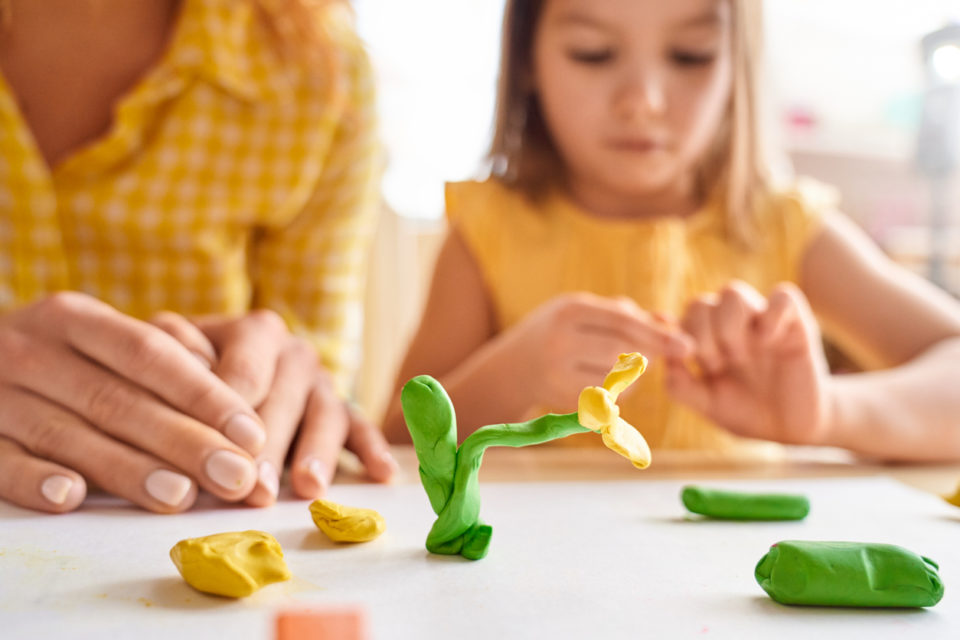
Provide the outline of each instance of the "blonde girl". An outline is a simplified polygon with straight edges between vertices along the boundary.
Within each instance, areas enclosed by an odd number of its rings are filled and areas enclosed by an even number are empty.
[[[439,377],[452,396],[464,435],[482,424],[516,420],[533,411],[571,411],[580,388],[595,383],[619,352],[642,351],[656,363],[621,408],[654,447],[730,452],[750,448],[757,440],[843,446],[865,455],[912,460],[960,458],[960,398],[953,387],[960,360],[960,304],[887,260],[855,226],[836,213],[830,190],[807,182],[778,189],[768,177],[757,105],[761,20],[759,0],[511,0],[506,5],[497,115],[488,180],[447,185],[449,231],[439,258],[424,315],[398,377],[398,385],[415,373]],[[818,332],[821,328],[864,366],[865,372],[839,377],[828,372]],[[406,438],[396,401],[385,419],[389,439]]]

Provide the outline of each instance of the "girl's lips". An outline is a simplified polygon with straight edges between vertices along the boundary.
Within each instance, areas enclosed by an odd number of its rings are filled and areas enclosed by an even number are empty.
[[[652,138],[616,138],[609,141],[608,145],[617,150],[636,152],[648,152],[665,150],[666,146],[663,142]]]

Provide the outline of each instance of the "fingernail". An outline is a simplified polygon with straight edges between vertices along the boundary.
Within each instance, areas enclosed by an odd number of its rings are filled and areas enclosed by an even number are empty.
[[[391,468],[392,471],[395,472],[399,470],[399,464],[393,455],[389,451],[385,451],[380,455],[380,459]]]
[[[213,369],[213,362],[205,355],[196,351],[189,352],[199,361],[202,363],[205,368],[209,369]]]
[[[45,479],[41,486],[41,491],[44,497],[50,502],[57,505],[63,505],[70,490],[74,484],[72,479],[68,477],[60,475],[54,475]]]
[[[256,476],[256,471],[248,460],[234,452],[226,450],[219,450],[209,456],[205,464],[205,469],[209,478],[222,487],[230,491],[234,491],[248,484]]]
[[[325,492],[329,483],[326,465],[318,459],[312,459],[307,466],[307,471],[316,481]]]
[[[265,442],[266,435],[264,429],[248,415],[240,413],[233,416],[228,422],[224,430],[225,435],[232,441],[243,448],[254,452],[258,452]]]
[[[180,504],[191,488],[191,480],[185,476],[165,469],[159,469],[150,473],[146,479],[145,484],[146,492],[159,502],[172,506],[176,506]]]
[[[274,466],[269,461],[262,461],[259,466],[259,472],[258,477],[260,485],[269,492],[272,497],[276,498],[279,491],[279,478],[278,473]]]

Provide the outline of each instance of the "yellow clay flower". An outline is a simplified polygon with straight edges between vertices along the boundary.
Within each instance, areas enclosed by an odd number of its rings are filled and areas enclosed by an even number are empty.
[[[619,408],[616,401],[621,392],[631,385],[646,369],[647,359],[639,353],[620,354],[617,362],[606,377],[602,387],[587,387],[581,392],[578,403],[578,421],[584,427],[601,434],[604,443],[607,447],[629,459],[635,467],[642,469],[648,467],[651,461],[651,453],[648,445],[642,435],[631,425],[619,417]]]

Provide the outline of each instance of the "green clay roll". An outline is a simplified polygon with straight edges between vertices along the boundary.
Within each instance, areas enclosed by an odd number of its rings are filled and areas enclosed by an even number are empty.
[[[810,507],[808,499],[804,495],[784,494],[754,494],[713,489],[697,486],[688,486],[683,488],[681,498],[684,505],[691,512],[719,519],[740,520],[801,520],[808,515]]]
[[[755,578],[771,598],[783,604],[862,607],[927,607],[935,605],[943,596],[944,588],[938,573],[938,565],[929,559],[895,545],[850,542],[783,541],[772,546],[770,550],[759,562],[755,570]]]

